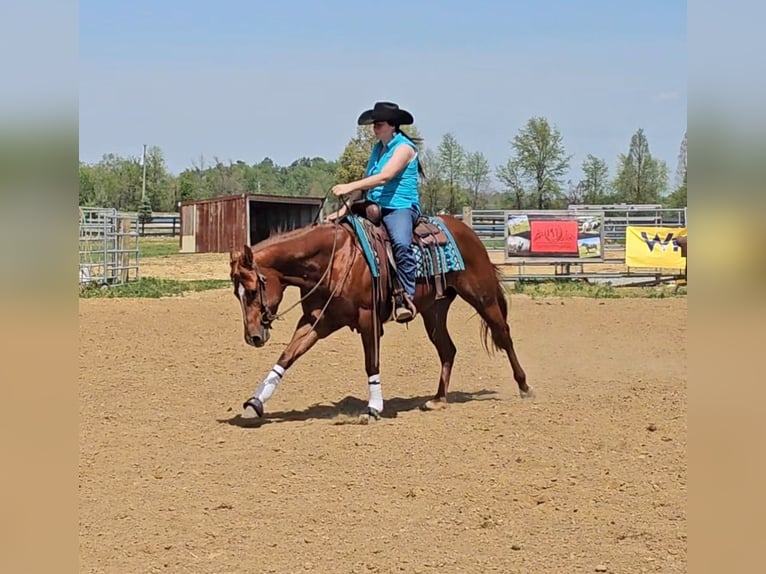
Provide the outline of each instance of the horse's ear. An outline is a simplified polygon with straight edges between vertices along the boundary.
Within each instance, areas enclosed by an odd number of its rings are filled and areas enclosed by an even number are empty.
[[[230,253],[230,265],[232,266],[240,261],[243,255],[244,254],[240,251],[235,249],[231,249],[229,255]]]
[[[249,245],[244,245],[244,254],[243,261],[246,268],[251,269],[253,268],[253,254],[252,250]]]

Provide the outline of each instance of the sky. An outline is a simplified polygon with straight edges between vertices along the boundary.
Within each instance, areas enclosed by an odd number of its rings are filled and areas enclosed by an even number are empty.
[[[569,178],[576,182],[581,175],[580,166],[589,153],[605,159],[614,177],[618,155],[627,152],[632,134],[642,127],[654,157],[667,161],[672,185],[680,146],[687,124],[687,5],[677,0],[646,0],[634,3],[609,0],[487,1],[438,0],[369,2],[340,0],[212,1],[186,0],[111,2],[81,0],[79,114],[80,161],[97,162],[106,152],[139,158],[143,144],[160,146],[171,172],[178,173],[201,159],[257,163],[266,157],[284,166],[301,157],[336,159],[355,132],[357,115],[380,100],[393,101],[412,113],[426,146],[435,149],[444,134],[450,132],[466,150],[483,152],[493,170],[511,156],[511,140],[531,117],[544,117],[560,131],[567,153],[572,155]]]

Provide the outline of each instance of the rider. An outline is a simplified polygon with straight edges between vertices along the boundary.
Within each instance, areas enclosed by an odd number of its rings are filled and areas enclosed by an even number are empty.
[[[366,199],[380,205],[383,222],[390,236],[399,279],[404,291],[395,301],[394,317],[397,322],[406,323],[415,317],[416,309],[413,302],[415,295],[416,261],[411,248],[413,229],[421,212],[418,183],[418,174],[423,172],[418,159],[418,149],[414,141],[401,131],[400,126],[413,124],[414,119],[411,113],[390,102],[377,102],[372,109],[364,111],[358,118],[358,125],[373,125],[374,134],[377,139],[368,161],[364,178],[348,183],[335,185],[332,190],[337,197],[366,191]],[[331,217],[338,217],[345,214],[345,207]]]

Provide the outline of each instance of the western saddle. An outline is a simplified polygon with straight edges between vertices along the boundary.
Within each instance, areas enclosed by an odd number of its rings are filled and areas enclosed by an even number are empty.
[[[350,203],[350,212],[360,217],[377,262],[380,276],[373,283],[373,300],[378,317],[384,322],[392,318],[394,311],[394,301],[400,297],[405,298],[405,293],[397,275],[397,268],[388,232],[382,222],[382,212],[379,204],[366,200]],[[423,259],[422,264],[425,271],[426,281],[433,279],[437,299],[443,298],[446,286],[445,273],[440,264],[439,248],[447,244],[449,240],[443,231],[426,217],[420,215],[413,230],[412,242],[420,248]],[[424,260],[430,256],[430,265]],[[432,274],[427,271],[433,270]]]

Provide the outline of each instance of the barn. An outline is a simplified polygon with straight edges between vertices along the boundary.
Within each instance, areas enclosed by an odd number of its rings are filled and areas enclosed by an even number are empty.
[[[252,245],[266,238],[277,230],[290,230],[313,223],[322,204],[322,199],[314,197],[247,194],[239,194],[205,199],[180,202],[180,253],[223,253],[246,244]]]

